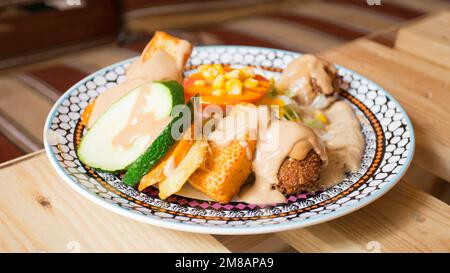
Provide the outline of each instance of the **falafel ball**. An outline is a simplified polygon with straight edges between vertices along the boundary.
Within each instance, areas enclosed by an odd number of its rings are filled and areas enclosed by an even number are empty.
[[[319,155],[312,149],[311,149],[303,160],[297,160],[288,156],[283,162],[278,172],[278,184],[275,185],[275,188],[282,193],[287,195],[297,193],[307,189],[313,186],[315,182],[319,179],[323,163]]]

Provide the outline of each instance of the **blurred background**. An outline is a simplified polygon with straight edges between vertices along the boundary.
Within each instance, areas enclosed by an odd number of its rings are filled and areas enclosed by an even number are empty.
[[[55,100],[72,85],[92,72],[113,63],[138,55],[153,35],[154,30],[163,30],[188,40],[197,45],[225,44],[262,46],[314,53],[324,51],[359,38],[365,37],[387,46],[393,46],[396,30],[404,24],[450,7],[449,0],[256,0],[87,0],[1,0],[0,5],[0,163],[43,148],[42,128],[46,117]],[[417,186],[450,203],[449,184],[414,165],[407,174],[428,182]]]

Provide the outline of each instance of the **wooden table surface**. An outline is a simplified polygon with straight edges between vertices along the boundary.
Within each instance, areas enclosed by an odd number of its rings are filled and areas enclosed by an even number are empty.
[[[447,204],[420,190],[403,180],[383,197],[364,208],[344,217],[311,227],[273,234],[240,236],[215,236],[182,232],[165,229],[134,221],[111,212],[81,197],[58,177],[42,151],[0,165],[0,182],[3,186],[0,195],[0,251],[29,252],[220,252],[240,251],[341,252],[450,252],[450,208]],[[395,48],[391,48],[363,38],[319,54],[330,61],[354,70],[379,84],[398,99],[410,116],[414,125],[416,140],[416,151],[413,163],[450,182],[450,113],[448,105],[450,101],[450,45],[448,24],[449,12],[444,12],[402,28],[398,32]],[[423,30],[428,28],[433,28],[429,33]]]

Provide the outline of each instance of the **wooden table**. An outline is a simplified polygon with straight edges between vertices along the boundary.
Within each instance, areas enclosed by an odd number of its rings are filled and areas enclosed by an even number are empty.
[[[450,208],[447,204],[416,188],[406,181],[402,181],[383,197],[366,207],[351,214],[332,221],[311,227],[273,234],[246,236],[217,236],[180,232],[156,227],[124,218],[98,206],[78,195],[58,177],[41,151],[0,165],[0,181],[2,188],[0,195],[0,251],[53,252],[104,252],[222,252],[237,251],[268,252],[272,251],[305,252],[450,252]],[[450,182],[450,69],[447,62],[442,65],[441,60],[450,58],[450,43],[448,37],[450,30],[447,25],[439,23],[449,17],[448,11],[403,28],[399,32],[394,49],[364,38],[320,54],[324,58],[354,70],[379,84],[394,95],[406,109],[414,125],[417,142],[414,163]],[[428,48],[429,43],[439,49],[442,58],[436,58],[435,52]],[[434,27],[429,34],[423,32],[424,25]]]

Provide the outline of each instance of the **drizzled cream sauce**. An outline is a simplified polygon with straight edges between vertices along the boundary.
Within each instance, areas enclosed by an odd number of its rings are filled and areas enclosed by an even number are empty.
[[[352,108],[349,104],[343,101],[336,101],[325,113],[329,122],[326,138],[324,142],[328,156],[328,164],[322,170],[319,181],[316,185],[317,188],[327,188],[332,186],[341,181],[347,171],[357,171],[361,164],[365,143],[357,117]]]
[[[122,129],[120,133],[113,138],[113,146],[120,150],[127,149],[135,146],[138,142],[142,143],[146,146],[152,143],[170,122],[173,117],[166,117],[158,120],[154,116],[155,105],[150,100],[152,90],[151,90],[149,85],[142,86],[127,122],[126,126]]]
[[[233,140],[238,140],[240,145],[248,150],[247,140],[257,140],[258,136],[259,125],[263,122],[265,116],[268,123],[268,117],[264,110],[268,110],[262,107],[258,107],[252,104],[237,104],[227,116],[218,121],[215,130],[208,135],[207,139],[217,145],[223,147],[229,146]],[[247,151],[247,157],[253,157],[251,155]]]
[[[298,100],[302,104],[310,104],[314,99],[316,95],[311,84],[312,79],[316,80],[317,85],[321,87],[322,91],[325,95],[329,95],[334,92],[332,82],[326,71],[325,67],[329,65],[326,61],[320,59],[313,55],[305,54],[293,60],[285,69],[277,82],[277,88],[281,90],[289,90],[297,95]]]
[[[325,133],[329,136],[321,143],[310,129],[300,124],[287,121],[277,121],[289,125],[280,127],[276,130],[276,126],[270,126],[266,132],[258,138],[257,150],[253,156],[253,170],[259,169],[259,179],[254,184],[246,185],[242,188],[239,194],[233,198],[232,202],[246,202],[260,204],[270,204],[287,201],[285,197],[277,191],[272,189],[272,185],[277,183],[277,173],[286,155],[301,161],[312,148],[317,152],[326,163],[321,172],[320,178],[313,190],[330,187],[343,180],[346,171],[357,171],[360,166],[365,144],[357,117],[350,105],[342,101],[336,101],[325,113],[330,124]],[[204,200],[213,201],[212,199],[194,189],[187,183],[177,195]],[[304,130],[300,136],[293,135],[291,131],[298,131]],[[262,152],[261,147],[266,145],[267,152]],[[280,132],[280,137],[274,137],[276,131]],[[303,134],[311,136],[305,138]],[[261,139],[265,139],[262,143]]]
[[[270,125],[263,139],[258,140],[257,146],[253,162],[253,170],[256,178],[253,184],[245,186],[239,194],[239,199],[245,202],[256,204],[269,204],[285,202],[286,198],[283,194],[272,188],[278,182],[277,174],[282,163],[295,147],[297,156],[305,156],[312,147],[325,163],[328,159],[324,147],[314,132],[309,128],[297,122],[282,120],[274,120]]]
[[[97,97],[89,122],[88,127],[91,127],[100,116],[115,102],[129,92],[147,82],[158,80],[174,80],[181,81],[182,69],[179,69],[176,61],[172,56],[162,49],[160,49],[155,51],[151,58],[145,61],[140,58],[133,62],[128,69],[126,75],[126,81],[107,90]]]

